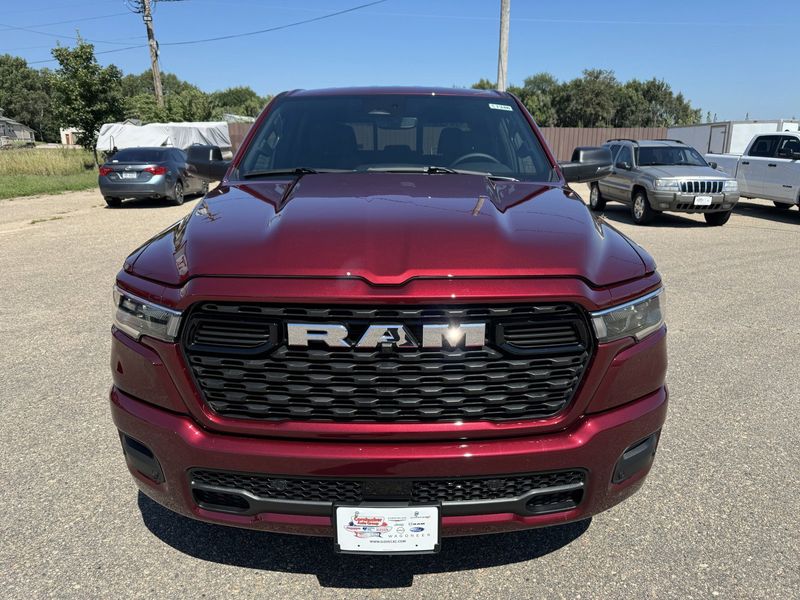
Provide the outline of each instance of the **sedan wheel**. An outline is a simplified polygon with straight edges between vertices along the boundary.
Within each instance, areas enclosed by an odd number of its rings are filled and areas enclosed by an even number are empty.
[[[176,181],[173,191],[173,197],[171,198],[172,202],[176,205],[182,205],[184,202],[184,192],[183,185],[181,181]]]

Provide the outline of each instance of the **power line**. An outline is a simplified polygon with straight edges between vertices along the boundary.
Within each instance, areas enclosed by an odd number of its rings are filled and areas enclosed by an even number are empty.
[[[175,46],[197,44],[231,39],[256,35],[277,31],[331,18],[337,16],[353,12],[387,2],[389,0],[377,0],[368,3],[346,9],[307,19],[265,29],[241,33],[194,40],[189,40],[174,42],[166,42],[161,45],[165,46]]]
[[[265,29],[211,38],[173,42],[165,42],[160,44],[160,46],[175,46],[205,43],[262,34],[286,29],[331,18],[337,16],[353,12],[387,2],[389,0],[375,0],[375,1],[311,18]],[[143,44],[139,44],[120,48],[96,52],[96,55],[139,49],[146,46]],[[32,61],[27,64],[41,64],[55,62],[55,58],[46,60]]]
[[[72,19],[54,22],[31,25],[25,27],[45,27],[55,25],[103,19],[119,16],[127,16],[127,12],[116,13],[91,17],[87,17],[76,19]],[[2,31],[10,29],[16,29],[21,27],[4,25]]]
[[[1,31],[7,31],[11,30],[22,31],[59,39],[66,38],[66,39],[77,40],[81,39],[84,41],[94,43],[114,45],[124,45],[128,42],[124,42],[101,40],[97,40],[66,35],[56,34],[48,32],[39,31],[31,28],[25,27],[14,26],[3,23],[0,23],[0,27],[4,27]]]

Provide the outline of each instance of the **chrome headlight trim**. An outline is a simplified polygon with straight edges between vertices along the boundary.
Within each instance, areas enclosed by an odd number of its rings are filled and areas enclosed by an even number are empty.
[[[172,342],[176,340],[180,325],[182,313],[147,300],[120,288],[116,284],[113,289],[114,305],[114,325],[119,329],[137,341],[143,336],[149,336],[163,341]]]
[[[640,341],[660,328],[664,323],[664,287],[656,290],[633,300],[607,309],[590,313],[591,321],[599,343],[608,342],[627,337],[632,337]]]

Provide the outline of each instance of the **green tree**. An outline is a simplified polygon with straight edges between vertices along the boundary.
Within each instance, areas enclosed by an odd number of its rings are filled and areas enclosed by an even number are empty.
[[[269,98],[260,96],[248,86],[239,86],[230,88],[212,93],[210,99],[214,118],[220,118],[226,113],[253,117],[257,116],[268,102]]]
[[[543,72],[526,78],[522,87],[510,86],[508,90],[518,96],[539,125],[545,127],[554,126],[557,121],[557,114],[552,102],[555,90],[559,88],[559,83],[552,75]]]
[[[559,86],[554,92],[553,105],[558,116],[558,125],[569,127],[609,127],[613,125],[616,106],[616,93],[619,83],[614,75],[613,71],[600,69],[583,70],[583,77],[574,79]]]
[[[477,82],[471,85],[472,89],[493,90],[497,88],[496,83],[484,78],[482,78]]]
[[[0,109],[3,109],[5,116],[16,120],[32,128],[38,140],[51,142],[60,140],[58,124],[54,117],[52,106],[50,77],[48,70],[37,70],[29,67],[24,59],[6,54],[0,56]]]
[[[77,128],[80,132],[77,136],[77,142],[86,148],[91,147],[97,160],[95,144],[102,123],[118,121],[124,115],[120,84],[122,76],[120,70],[115,66],[101,67],[96,60],[93,45],[79,38],[74,48],[58,46],[51,51],[59,65],[52,77],[55,111],[59,120],[64,126]]]

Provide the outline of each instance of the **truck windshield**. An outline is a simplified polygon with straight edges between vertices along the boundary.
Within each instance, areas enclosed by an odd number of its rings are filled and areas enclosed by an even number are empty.
[[[550,181],[554,179],[553,168],[531,127],[511,98],[469,97],[470,96],[374,94],[366,95],[290,96],[278,100],[248,146],[232,177],[256,178],[289,172],[359,171],[400,172],[404,170],[439,174],[466,171],[530,181]]]
[[[708,166],[706,161],[694,148],[683,146],[663,146],[652,147],[642,146],[637,149],[637,165],[642,166],[671,165]]]

